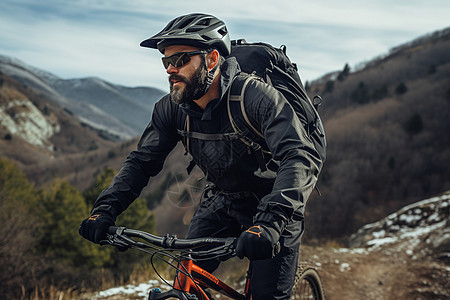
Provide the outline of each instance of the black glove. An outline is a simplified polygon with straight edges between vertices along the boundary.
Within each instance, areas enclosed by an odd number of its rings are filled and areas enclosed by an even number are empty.
[[[106,235],[108,227],[116,225],[113,219],[110,215],[106,214],[99,213],[95,213],[88,218],[83,220],[79,228],[79,234],[85,238],[95,243],[99,243],[101,241],[106,239]]]
[[[263,223],[257,223],[245,231],[241,233],[236,246],[236,256],[242,259],[244,256],[252,260],[258,260],[272,258],[278,253],[280,249],[279,240],[280,236],[280,232],[276,229],[267,224]]]

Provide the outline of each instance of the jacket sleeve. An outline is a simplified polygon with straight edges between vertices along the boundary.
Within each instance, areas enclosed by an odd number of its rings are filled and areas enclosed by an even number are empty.
[[[312,142],[292,107],[281,93],[274,88],[260,81],[252,80],[245,93],[245,101],[246,111],[252,121],[261,131],[272,154],[272,158],[280,163],[272,192],[262,198],[254,221],[274,224],[281,231],[288,220],[295,219],[304,219],[304,208],[307,200],[313,190],[323,163]]]
[[[143,188],[147,185],[150,178],[158,174],[161,170],[168,154],[172,151],[179,139],[176,130],[174,109],[167,95],[156,104],[152,115],[152,119],[141,137],[136,150],[131,152],[123,164],[119,172],[114,178],[110,186],[101,192],[94,205],[92,213],[97,213],[101,212],[110,214],[114,219],[128,207],[140,194]]]

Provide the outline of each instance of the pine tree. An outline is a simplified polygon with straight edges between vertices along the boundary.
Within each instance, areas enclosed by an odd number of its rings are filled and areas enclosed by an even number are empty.
[[[154,216],[147,208],[147,203],[146,199],[138,198],[117,218],[116,225],[132,229],[142,230],[147,232],[154,233],[155,229],[155,221]],[[145,265],[144,261],[148,258],[148,254],[132,251],[128,251],[124,253],[119,253],[115,250],[112,254],[112,265],[117,271],[116,273],[123,279],[130,275],[136,267]],[[83,193],[90,209],[101,191],[109,186],[116,173],[110,168],[106,168],[96,177],[94,183]],[[89,215],[87,213],[85,217]]]
[[[36,215],[36,199],[34,187],[20,169],[13,163],[5,159],[0,159],[0,273],[0,295],[6,298],[16,298],[23,297],[23,292],[20,288],[21,285],[26,292],[29,291],[40,278],[44,269],[43,262],[35,252],[35,248],[41,235],[40,229],[42,225],[41,221]]]
[[[40,214],[45,223],[44,230],[44,235],[40,243],[40,247],[42,252],[50,255],[62,263],[76,267],[82,266],[95,267],[101,267],[112,263],[111,256],[112,250],[109,248],[100,248],[95,244],[86,242],[78,233],[78,229],[81,222],[88,214],[88,208],[80,192],[70,185],[68,182],[60,180],[54,180],[48,188],[40,191]]]
[[[102,192],[102,190],[109,186],[111,182],[115,175],[115,171],[111,168],[106,167],[102,172],[101,172],[97,175],[94,181],[83,193],[83,195],[89,208],[93,208],[92,207],[100,193]]]

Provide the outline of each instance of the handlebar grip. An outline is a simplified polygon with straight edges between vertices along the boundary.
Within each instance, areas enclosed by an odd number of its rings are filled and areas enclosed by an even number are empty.
[[[119,227],[115,226],[111,226],[107,228],[107,234],[113,235],[116,234],[117,230]]]

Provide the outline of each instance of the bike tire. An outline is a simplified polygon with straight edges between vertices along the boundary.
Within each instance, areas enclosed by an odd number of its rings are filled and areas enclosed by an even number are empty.
[[[310,266],[303,264],[299,264],[297,268],[297,272],[295,277],[294,284],[291,297],[290,298],[291,300],[298,299],[305,299],[324,300],[324,294],[322,285],[320,277],[316,269]]]

